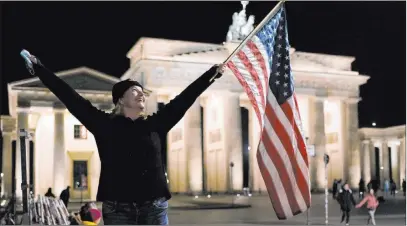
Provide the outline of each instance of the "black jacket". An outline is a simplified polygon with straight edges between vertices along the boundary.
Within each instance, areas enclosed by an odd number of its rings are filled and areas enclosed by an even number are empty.
[[[351,207],[357,204],[356,203],[353,196],[351,191],[347,191],[343,189],[339,192],[337,199],[340,205],[342,210],[345,211],[349,211],[353,208]]]
[[[61,79],[43,66],[35,66],[36,74],[44,84],[54,93],[70,112],[74,116],[94,135],[97,144],[101,165],[101,171],[97,197],[97,201],[106,201],[104,200],[131,202],[143,202],[162,197],[171,198],[166,179],[162,159],[161,137],[165,137],[169,131],[183,116],[201,94],[214,82],[209,80],[214,74],[214,70],[209,70],[195,81],[157,113],[149,116],[145,119],[139,118],[135,120],[121,116],[113,116],[98,109],[80,95]]]
[[[69,189],[65,189],[61,192],[60,197],[60,199],[64,201],[69,201],[70,195]]]

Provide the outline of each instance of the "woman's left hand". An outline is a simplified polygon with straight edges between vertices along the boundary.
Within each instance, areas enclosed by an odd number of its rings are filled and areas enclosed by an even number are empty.
[[[226,68],[226,65],[222,64],[218,64],[213,66],[205,73],[209,73],[213,75],[216,79],[220,78],[223,74]]]

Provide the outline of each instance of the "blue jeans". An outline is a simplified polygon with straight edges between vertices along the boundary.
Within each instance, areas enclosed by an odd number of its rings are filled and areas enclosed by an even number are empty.
[[[169,225],[168,216],[168,202],[164,197],[159,199],[141,204],[121,202],[105,201],[103,202],[102,209],[104,225]]]

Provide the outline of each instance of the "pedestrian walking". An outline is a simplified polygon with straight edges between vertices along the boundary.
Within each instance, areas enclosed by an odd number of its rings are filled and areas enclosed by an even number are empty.
[[[374,225],[376,225],[375,218],[375,212],[379,204],[378,200],[377,199],[374,194],[374,190],[370,188],[369,192],[363,200],[358,204],[354,207],[358,208],[362,207],[366,202],[367,204],[366,208],[367,206],[369,217],[367,222],[368,226],[371,222]]]
[[[354,206],[356,204],[351,190],[348,183],[345,183],[343,187],[344,188],[340,190],[338,196],[338,201],[340,205],[342,213],[341,222],[342,223],[346,218],[346,225],[349,225],[350,215],[350,213],[353,205]]]

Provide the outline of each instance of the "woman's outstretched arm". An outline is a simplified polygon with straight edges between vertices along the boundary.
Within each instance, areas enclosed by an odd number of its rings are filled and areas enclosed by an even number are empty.
[[[219,67],[220,66],[216,65],[212,67],[191,84],[183,91],[166,105],[165,107],[155,114],[147,118],[147,120],[151,120],[156,127],[158,128],[160,133],[165,135],[173,127],[180,121],[187,111],[201,94],[215,81],[210,79],[218,72]],[[223,73],[219,73],[217,77],[218,79]]]
[[[80,95],[72,88],[60,78],[48,69],[40,62],[36,63],[38,64],[34,64],[35,73],[47,88],[64,104],[71,114],[79,120],[88,130],[94,134],[99,133],[106,130],[106,123],[103,123],[108,121],[108,114],[98,109],[91,104],[88,100],[84,98]]]

